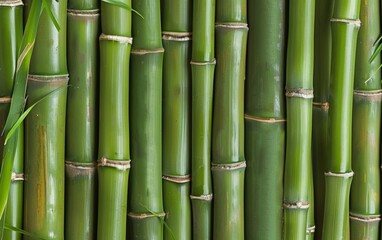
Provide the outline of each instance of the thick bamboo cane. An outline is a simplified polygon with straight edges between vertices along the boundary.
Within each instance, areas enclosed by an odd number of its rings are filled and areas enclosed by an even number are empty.
[[[98,87],[98,47],[99,25],[99,13],[97,1],[78,1],[68,0],[68,69],[70,77],[68,90],[67,111],[66,138],[66,161],[65,200],[65,237],[69,239],[94,239],[96,235],[96,185],[95,166],[97,154],[96,143],[97,145],[98,111],[96,98]]]

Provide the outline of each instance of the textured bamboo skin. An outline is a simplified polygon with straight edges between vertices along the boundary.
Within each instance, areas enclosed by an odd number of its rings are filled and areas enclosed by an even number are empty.
[[[315,9],[314,0],[307,1],[291,0],[289,7],[289,22],[287,54],[286,81],[287,128],[285,169],[284,178],[284,239],[291,239],[295,240],[302,239],[306,239],[308,223],[308,212],[310,200],[312,178],[311,151],[311,139],[312,103],[313,75],[314,11]]]
[[[96,226],[95,210],[96,202],[96,190],[95,163],[97,155],[97,150],[96,146],[97,140],[96,129],[98,125],[98,113],[96,97],[98,86],[98,47],[99,25],[99,13],[97,9],[85,10],[81,8],[92,7],[84,4],[79,4],[78,1],[68,1],[68,69],[70,77],[68,90],[67,111],[66,136],[66,155],[65,210],[65,237],[69,239],[94,239]]]
[[[216,59],[217,63],[215,75],[213,119],[212,132],[212,172],[214,188],[213,235],[213,239],[244,239],[244,175],[245,169],[244,146],[244,87],[246,47],[248,30],[246,22],[246,1],[224,1],[216,1],[216,24],[215,28],[216,40]],[[239,164],[239,166],[231,168],[233,164]]]
[[[354,68],[357,38],[359,26],[358,18],[360,7],[360,0],[346,1],[339,0],[335,2],[334,7],[333,17],[331,21],[332,37],[332,51],[330,80],[329,111],[329,133],[328,137],[329,151],[327,167],[325,179],[325,202],[323,232],[322,239],[342,239],[347,236],[349,220],[349,192],[352,179],[351,158],[351,138],[353,86],[354,76]],[[341,22],[341,19],[347,19],[351,22]]]
[[[135,140],[131,142],[131,155],[133,160],[132,165],[130,181],[131,182],[129,204],[129,220],[131,224],[131,230],[130,239],[163,239],[163,220],[164,214],[163,210],[162,187],[162,83],[163,53],[161,33],[160,0],[133,0],[133,8],[141,14],[145,18],[143,19],[134,13],[133,18],[133,32],[134,42],[132,48],[131,63],[130,67],[131,75],[130,102],[131,116],[133,116],[130,121],[131,133],[131,138]]]
[[[15,6],[1,5],[3,1],[0,1],[0,67],[0,97],[10,97],[12,93],[13,82],[17,59],[19,49],[23,30],[22,13],[22,7],[21,3]],[[23,181],[12,181],[9,192],[5,217],[5,224],[11,226],[22,228],[23,202]],[[19,174],[23,173],[24,160],[23,155],[23,126],[18,131],[18,145],[14,161],[13,172]],[[0,103],[0,128],[3,129],[5,124],[6,117],[9,110],[9,103]],[[9,231],[5,230],[3,237],[4,240],[16,240],[21,239],[22,235],[14,231]],[[0,137],[0,141],[1,147],[0,152],[0,156],[3,156],[3,149],[4,137]]]
[[[57,30],[46,12],[42,13],[40,21],[30,67],[30,72],[33,76],[29,76],[27,93],[28,97],[27,107],[56,89],[61,88],[35,107],[29,114],[25,121],[25,175],[26,179],[24,185],[24,229],[40,237],[48,239],[64,239],[64,160],[66,101],[67,72],[66,49],[66,11],[67,1],[63,0],[59,2],[54,1],[50,2],[53,13],[56,17],[61,31]],[[24,239],[31,239],[25,235]]]
[[[285,150],[285,107],[284,92],[285,70],[284,62],[285,52],[285,1],[274,1],[250,0],[248,4],[248,21],[250,30],[248,34],[247,65],[245,85],[245,153],[247,165],[245,177],[245,239],[282,239],[282,233],[283,171]]]
[[[191,123],[191,142],[192,180],[191,198],[192,204],[193,234],[193,239],[208,240],[212,238],[212,187],[210,166],[211,158],[211,137],[213,88],[215,64],[214,53],[214,42],[215,36],[214,32],[215,14],[215,0],[193,0],[193,21],[192,60],[191,64],[192,76],[192,84]]]
[[[189,196],[190,194],[190,138],[189,134],[190,124],[190,64],[190,38],[186,37],[175,39],[166,39],[164,34],[163,44],[165,51],[163,63],[163,149],[163,185],[164,209],[167,214],[165,220],[175,239],[191,239],[191,204]],[[172,236],[166,228],[164,232],[164,239],[172,239]],[[179,177],[183,180],[177,183],[175,178]]]
[[[331,36],[330,19],[332,15],[334,1],[328,0],[316,1],[315,12],[315,35],[314,58],[314,77],[313,84],[314,92],[312,140],[312,156],[313,166],[314,188],[314,211],[316,228],[315,233],[317,239],[321,239],[322,231],[324,209],[325,179],[324,175],[325,169],[325,162],[328,161],[328,112],[329,90],[330,69],[331,51]]]
[[[350,198],[350,235],[351,239],[378,239],[380,216],[380,130],[381,116],[381,81],[380,83],[381,74],[378,68],[381,63],[381,59],[377,58],[370,64],[369,59],[373,52],[374,48],[373,44],[380,34],[380,1],[361,1],[360,19],[362,23],[358,36],[355,73],[354,82],[353,107],[352,148],[352,166],[354,173],[351,189]]]

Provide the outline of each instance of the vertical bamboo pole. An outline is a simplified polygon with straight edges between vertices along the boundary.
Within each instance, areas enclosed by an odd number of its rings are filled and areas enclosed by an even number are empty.
[[[218,0],[216,3],[216,59],[217,63],[216,68],[214,94],[213,124],[212,131],[212,163],[211,167],[214,187],[214,207],[213,230],[213,239],[235,239],[237,240],[244,239],[244,173],[246,165],[244,155],[244,84],[246,47],[248,27],[247,26],[247,8],[245,0]]]
[[[192,6],[191,1],[187,0],[182,1],[176,0],[163,0],[161,3],[162,17],[162,33],[163,45],[165,50],[163,64],[163,132],[163,150],[162,154],[163,164],[163,193],[164,209],[166,213],[165,221],[168,227],[164,231],[164,239],[191,239],[191,204],[189,196],[190,194],[190,138],[189,134],[190,130],[190,80],[191,74],[190,70],[191,36],[191,20]]]
[[[328,141],[329,149],[327,166],[325,174],[325,202],[323,232],[322,239],[345,239],[348,233],[349,217],[349,195],[352,178],[354,173],[351,168],[351,139],[353,87],[356,49],[358,30],[360,26],[359,14],[360,8],[360,0],[337,0],[334,5],[333,16],[331,20],[332,38],[331,68],[330,75],[329,112],[329,121]]]
[[[352,163],[354,174],[350,195],[350,239],[378,239],[379,234],[380,214],[380,137],[381,109],[381,73],[378,69],[381,63],[380,57],[371,62],[369,60],[375,48],[373,45],[380,35],[380,0],[371,0],[367,1],[363,0],[361,4],[360,18],[362,25],[358,35],[355,69],[353,100],[352,154]]]
[[[131,142],[131,152],[132,160],[130,197],[129,204],[129,216],[131,232],[131,239],[163,239],[163,219],[165,215],[163,210],[162,187],[162,76],[163,56],[164,50],[162,46],[161,31],[160,0],[133,0],[133,8],[141,14],[144,19],[136,14],[133,15],[133,31],[134,43],[132,47],[131,64],[130,68],[131,72],[130,105],[132,119],[130,120],[131,134],[131,138],[135,140]]]
[[[249,28],[247,56],[247,64],[245,86],[245,153],[247,164],[245,179],[245,239],[282,239],[282,216],[283,190],[283,172],[285,149],[285,106],[284,93],[285,71],[285,1],[276,1],[250,0],[248,4],[248,18]]]
[[[215,36],[214,32],[215,14],[215,0],[193,0],[193,31],[191,68],[192,72],[192,115],[192,125],[191,130],[192,142],[191,146],[192,172],[192,187],[191,196],[193,216],[193,239],[208,240],[212,238],[212,193],[211,170],[210,166],[211,162],[211,136],[213,88],[214,76],[214,71],[216,62],[214,54],[214,42]]]
[[[64,154],[66,99],[66,86],[68,81],[66,51],[66,14],[67,2],[63,0],[59,2],[53,1],[49,2],[50,7],[60,27],[60,31],[56,28],[46,11],[43,11],[40,21],[31,62],[27,93],[28,97],[27,105],[29,106],[53,91],[56,91],[34,107],[25,120],[25,148],[24,223],[24,229],[42,238],[51,239],[64,239]],[[26,235],[23,239],[31,239]]]
[[[311,124],[312,114],[313,80],[314,16],[315,4],[314,0],[303,1],[295,0],[291,0],[289,7],[289,26],[287,51],[286,84],[287,123],[286,158],[285,162],[284,185],[284,239],[294,239],[292,240],[306,239],[308,223],[308,213],[311,190],[312,167],[311,162]]]
[[[70,77],[68,90],[67,111],[66,138],[66,161],[65,170],[66,174],[65,187],[65,237],[68,239],[95,239],[96,219],[95,214],[96,198],[95,163],[97,155],[96,148],[97,139],[96,130],[98,123],[98,110],[96,106],[96,100],[98,85],[98,47],[99,25],[99,13],[97,1],[78,1],[68,0],[68,69]]]

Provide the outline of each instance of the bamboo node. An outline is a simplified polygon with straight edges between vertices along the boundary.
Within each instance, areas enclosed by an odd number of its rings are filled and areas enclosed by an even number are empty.
[[[308,209],[310,206],[308,202],[307,202],[297,201],[299,202],[295,202],[285,203],[283,204],[284,208],[289,209]]]
[[[355,25],[356,27],[360,27],[361,25],[361,21],[358,19],[349,19],[341,18],[343,19],[339,18],[331,18],[331,20],[329,21],[333,22],[342,23]]]
[[[324,110],[324,111],[328,111],[329,109],[329,102],[313,102],[313,107],[320,108]]]
[[[215,28],[223,28],[240,29],[244,29],[248,30],[249,28],[248,29],[248,24],[246,23],[232,22],[229,22],[225,23],[215,23]]]
[[[192,65],[202,66],[209,65],[216,65],[216,59],[215,59],[211,61],[202,62],[198,62],[192,61],[189,63]]]
[[[240,162],[225,164],[223,164],[211,163],[211,170],[234,170],[241,169],[246,167],[246,161],[242,161]]]
[[[311,226],[307,228],[306,233],[309,234],[313,234],[315,231],[316,226],[315,228],[315,226]]]
[[[25,180],[24,173],[18,173],[12,172],[11,176],[11,180],[12,182],[17,181],[23,181]]]
[[[141,55],[148,54],[163,53],[165,51],[164,48],[160,48],[158,49],[133,49],[131,50],[131,54]]]
[[[333,177],[348,178],[350,178],[354,176],[354,172],[352,170],[351,172],[343,173],[339,173],[327,172],[323,173],[326,175],[324,176]]]
[[[213,199],[213,194],[206,194],[198,196],[190,195],[190,199],[193,200],[209,201],[212,201]]]
[[[98,17],[100,12],[99,9],[84,10],[72,9],[67,9],[67,13],[68,15],[84,17]]]
[[[129,214],[128,212],[128,216],[131,218],[136,219],[144,219],[148,218],[157,217],[162,218],[166,216],[166,213],[134,213],[130,212]]]
[[[114,35],[107,35],[102,33],[99,38],[100,41],[114,41],[122,43],[132,44],[133,42],[133,38],[131,37],[122,36]]]
[[[11,103],[12,98],[10,97],[0,97],[0,103]]]
[[[68,82],[69,80],[69,76],[68,74],[60,75],[37,75],[29,74],[28,77],[28,81],[41,82]]]
[[[176,41],[189,41],[193,38],[191,38],[192,34],[191,32],[171,32],[163,31],[162,34],[163,34],[162,37],[163,40]]]
[[[370,215],[358,214],[350,212],[349,214],[349,218],[352,220],[356,221],[369,223],[372,222],[377,222],[381,220],[381,215],[377,214],[378,215]]]
[[[74,177],[74,176],[78,176],[83,175],[81,176],[87,175],[91,175],[95,173],[96,169],[96,164],[95,162],[89,163],[73,162],[69,161],[65,161],[65,170],[66,174],[67,174]]]
[[[288,97],[292,97],[308,99],[312,99],[314,97],[312,89],[306,89],[298,88],[296,89],[286,89],[285,92],[285,96]]]
[[[186,183],[191,181],[191,177],[190,175],[176,176],[163,175],[162,178],[162,179],[170,182],[179,183]]]
[[[101,157],[98,162],[97,166],[100,167],[109,167],[116,168],[116,169],[124,171],[130,169],[131,165],[131,160],[114,160],[108,159],[105,157]]]
[[[244,115],[245,120],[249,120],[254,121],[266,123],[273,123],[286,122],[286,119],[267,118],[258,117],[254,116],[251,116],[247,114]]]
[[[22,1],[23,0],[2,0],[4,1],[0,1],[0,7],[13,7],[20,6],[24,5]]]
[[[380,90],[354,90],[353,93],[354,96],[359,96],[357,97],[364,98],[370,100],[381,101],[382,99],[382,89],[378,89]]]

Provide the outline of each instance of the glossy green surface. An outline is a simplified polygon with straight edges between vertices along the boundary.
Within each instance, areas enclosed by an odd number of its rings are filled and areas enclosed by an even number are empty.
[[[132,18],[132,14],[131,10],[126,9],[112,4],[101,1],[101,9],[100,9],[102,16],[101,21],[102,33],[109,35],[125,36],[129,37],[131,36]],[[118,2],[131,6],[132,2],[131,0],[119,0]]]
[[[247,21],[247,1],[245,0],[216,0],[216,23],[246,23]]]
[[[101,1],[97,0],[68,0],[68,9],[83,10],[89,10],[98,9],[98,8],[100,4],[98,3]]]
[[[191,22],[192,14],[192,0],[161,0],[162,30],[166,32],[192,32],[192,20]]]

